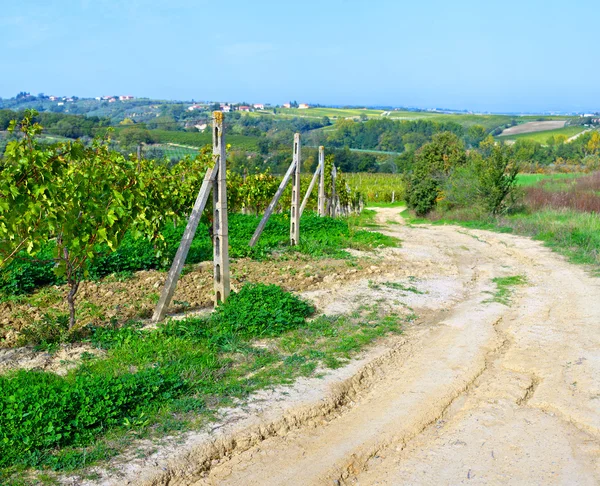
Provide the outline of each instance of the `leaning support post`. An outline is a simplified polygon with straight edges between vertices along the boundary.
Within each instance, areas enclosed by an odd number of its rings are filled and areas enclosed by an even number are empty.
[[[320,166],[317,166],[317,168],[315,172],[308,188],[301,205],[300,210],[300,217],[301,217],[307,204],[313,189],[315,185],[320,172]]]
[[[293,162],[295,165],[295,169],[292,184],[292,197],[290,215],[290,242],[291,246],[299,245],[300,229],[300,193],[301,187],[300,182],[300,167],[301,153],[300,134],[296,133],[294,136],[293,157]]]
[[[208,199],[218,168],[215,164],[214,168],[209,168],[205,176],[201,187],[190,216],[180,244],[169,272],[158,303],[155,309],[152,319],[153,322],[158,322],[165,318],[166,312],[174,293],[179,278],[200,220]]]
[[[319,216],[325,216],[325,156],[324,147],[320,145],[319,150],[319,165],[320,177],[319,181],[318,204],[318,212]]]
[[[228,246],[228,218],[226,176],[226,154],[225,139],[223,129],[223,113],[214,111],[213,118],[213,157],[218,170],[217,176],[213,183],[213,238],[214,272],[215,307],[229,296],[230,290],[230,276]]]
[[[335,165],[334,164],[331,172],[332,178],[332,182],[331,205],[331,216],[334,217],[336,216],[337,201],[336,190],[336,184],[337,170]]]
[[[272,200],[266,210],[265,213],[253,235],[251,241],[249,242],[249,246],[252,247],[256,244],[265,227],[267,222],[285,189],[286,186],[293,174],[295,169],[295,165],[293,161],[289,167],[281,183]]]

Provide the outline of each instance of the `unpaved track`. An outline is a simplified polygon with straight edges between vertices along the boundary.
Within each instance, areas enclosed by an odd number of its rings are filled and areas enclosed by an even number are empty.
[[[453,278],[460,289],[460,298],[449,300],[446,308],[436,310],[418,330],[407,333],[405,344],[371,366],[371,373],[353,381],[354,393],[337,411],[316,403],[312,417],[276,432],[260,434],[242,448],[240,437],[222,443],[212,457],[196,457],[204,466],[195,465],[193,455],[153,478],[152,484],[187,485],[308,485],[357,484],[361,485],[516,484],[600,484],[600,282],[530,239],[448,226],[411,227],[386,223],[386,232],[401,238],[405,265],[410,266],[412,260],[453,268]],[[516,290],[510,306],[489,302],[492,277],[524,274],[528,283]],[[398,209],[381,209],[377,217],[382,224],[399,219]]]

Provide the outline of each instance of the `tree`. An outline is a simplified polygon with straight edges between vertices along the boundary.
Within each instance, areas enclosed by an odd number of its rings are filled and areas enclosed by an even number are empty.
[[[124,147],[128,148],[141,143],[153,143],[154,139],[150,131],[146,129],[139,127],[130,127],[119,130],[118,137],[119,141]]]
[[[458,136],[450,132],[442,132],[434,136],[432,142],[428,143],[416,152],[414,169],[407,186],[407,202],[409,207],[415,210],[419,216],[425,215],[435,207],[436,203],[442,196],[441,186],[444,181],[454,168],[464,165],[466,161],[466,153],[463,145]]]
[[[586,152],[590,155],[597,155],[600,151],[600,133],[595,131],[591,134],[590,138],[585,147]]]
[[[69,328],[75,325],[75,297],[81,281],[86,276],[89,262],[107,248],[116,249],[128,231],[139,237],[146,237],[158,242],[160,227],[170,218],[182,213],[195,195],[190,187],[197,187],[211,156],[205,150],[195,159],[188,158],[172,169],[152,161],[138,161],[109,150],[110,139],[95,139],[88,148],[79,142],[60,143],[48,148],[38,143],[36,137],[41,131],[41,126],[32,122],[35,112],[26,112],[22,122],[12,122],[11,130],[20,129],[22,137],[8,145],[5,156],[0,163],[0,264],[5,264],[23,250],[34,257],[43,246],[52,240],[56,243],[53,257],[55,274],[65,277],[68,285]]]
[[[477,159],[474,165],[475,172],[478,177],[481,190],[480,198],[484,205],[485,209],[489,211],[492,215],[496,215],[505,209],[507,200],[514,192],[516,185],[516,178],[519,172],[519,164],[514,161],[512,148],[504,145],[495,145],[489,158],[485,159],[481,158]]]
[[[474,148],[477,148],[482,141],[486,138],[487,134],[485,127],[478,125],[472,125],[467,131],[465,139],[467,146]]]

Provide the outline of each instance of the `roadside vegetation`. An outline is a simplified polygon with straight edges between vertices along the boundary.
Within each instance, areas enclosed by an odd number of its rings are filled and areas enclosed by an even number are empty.
[[[518,174],[523,167],[529,168],[531,164],[521,163],[518,144],[508,146],[482,143],[479,153],[466,155],[458,140],[448,135],[444,139],[439,138],[419,152],[412,181],[407,190],[408,205],[421,220],[438,224],[457,223],[468,227],[515,233],[543,241],[546,245],[577,263],[582,263],[600,267],[600,195],[600,173]],[[589,153],[587,171],[596,167],[598,155],[597,144],[600,138],[595,132],[589,136],[585,146]],[[408,218],[416,223],[420,219]]]
[[[234,294],[209,317],[167,321],[155,329],[146,329],[137,321],[121,326],[96,328],[87,340],[91,347],[103,351],[102,355],[88,353],[83,362],[62,376],[41,371],[17,371],[0,376],[0,478],[3,484],[26,484],[23,473],[30,468],[52,471],[72,471],[111,457],[137,439],[159,436],[199,426],[212,418],[219,407],[245,399],[251,393],[261,388],[290,383],[299,376],[312,376],[328,368],[337,368],[374,340],[388,334],[401,332],[403,323],[415,316],[381,315],[375,306],[362,308],[347,316],[319,316],[309,320],[314,311],[311,305],[278,287],[257,284],[246,286]]]

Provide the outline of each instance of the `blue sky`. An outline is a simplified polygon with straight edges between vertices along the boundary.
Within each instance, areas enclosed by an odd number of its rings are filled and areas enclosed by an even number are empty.
[[[482,111],[600,111],[600,66],[599,33],[600,3],[596,0],[519,0],[490,1],[480,0],[423,0],[406,2],[401,0],[272,0],[168,0],[23,0],[3,3],[0,18],[0,97],[10,97],[22,90],[46,94],[92,96],[122,94],[170,99],[220,100],[281,103],[291,101],[330,104],[444,107]]]

